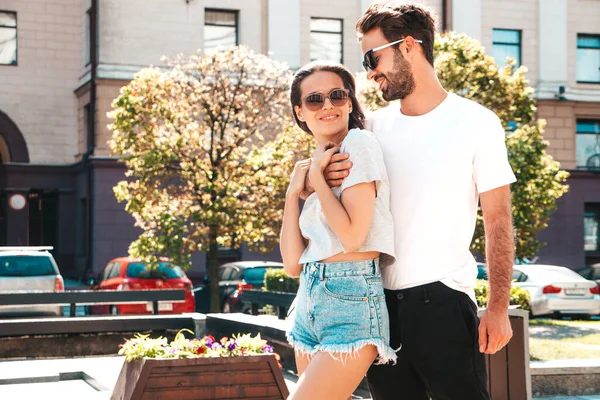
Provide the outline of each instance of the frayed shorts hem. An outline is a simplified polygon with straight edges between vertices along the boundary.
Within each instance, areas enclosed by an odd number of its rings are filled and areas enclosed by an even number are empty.
[[[295,352],[303,353],[311,356],[318,352],[322,352],[327,353],[337,360],[344,361],[348,355],[352,358],[356,356],[359,350],[368,345],[373,345],[377,348],[378,354],[374,364],[379,365],[387,364],[391,362],[396,363],[397,358],[396,351],[391,347],[382,339],[373,338],[357,340],[349,343],[333,344],[318,344],[313,346],[304,343],[294,338],[291,332],[286,335],[289,343],[294,348]]]

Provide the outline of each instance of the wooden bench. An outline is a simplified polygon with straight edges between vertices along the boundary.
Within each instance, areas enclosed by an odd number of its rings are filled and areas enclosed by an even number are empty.
[[[0,306],[7,306],[52,304],[59,305],[70,305],[70,316],[74,318],[77,305],[96,305],[138,303],[151,302],[153,306],[153,314],[157,315],[159,310],[158,301],[185,302],[185,294],[184,290],[176,289],[178,290],[146,290],[124,291],[96,291],[90,290],[57,292],[51,291],[24,291],[6,292],[0,293]]]
[[[241,295],[241,300],[244,302],[251,303],[252,315],[258,315],[259,306],[270,305],[277,307],[277,314],[279,319],[285,319],[287,315],[288,310],[296,296],[294,293],[275,292],[256,290],[249,289],[251,290],[244,290]]]

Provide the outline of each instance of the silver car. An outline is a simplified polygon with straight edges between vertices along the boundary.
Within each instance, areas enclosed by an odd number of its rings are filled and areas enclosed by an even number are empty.
[[[37,247],[21,246],[19,247],[0,247],[0,292],[29,291],[64,291],[64,282],[53,256],[48,250],[52,250],[52,247]],[[63,307],[59,305],[32,305],[4,306],[0,305],[0,315],[20,316],[27,315],[63,315]]]
[[[514,265],[513,270],[513,284],[529,291],[531,295],[532,316],[551,315],[560,316],[564,315],[584,319],[600,314],[600,295],[599,288],[596,282],[585,279],[575,272],[568,268],[559,266],[530,264],[528,265]]]

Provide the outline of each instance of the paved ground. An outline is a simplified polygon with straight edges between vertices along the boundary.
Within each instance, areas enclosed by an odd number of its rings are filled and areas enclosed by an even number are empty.
[[[108,400],[118,377],[124,358],[116,356],[108,356],[106,357],[92,357],[67,359],[28,360],[0,362],[0,399],[5,400],[53,399],[70,400]],[[57,379],[60,373],[74,373],[83,372],[96,379],[99,384],[98,390],[88,384],[81,379],[39,383],[27,383],[27,381]],[[287,385],[291,390],[295,385],[298,378],[290,372],[284,372],[284,377]],[[352,399],[370,399],[369,393],[358,389]],[[24,383],[14,384],[6,384],[15,379],[21,379]]]
[[[63,400],[108,400],[118,377],[124,358],[116,356],[108,356],[104,357],[93,357],[66,359],[25,360],[0,362],[0,400],[23,400],[52,399],[59,398]],[[97,380],[97,390],[82,380],[72,380],[58,381],[59,373],[76,373],[83,372]],[[553,397],[542,398],[548,400],[600,400],[600,395],[595,396]],[[297,377],[291,373],[283,372],[288,387],[292,389],[295,385]],[[355,392],[353,399],[370,399],[369,393],[360,389]],[[51,380],[55,378],[56,382],[31,383],[31,381],[41,379]],[[16,384],[8,384],[14,379],[19,379],[24,383]]]
[[[588,322],[569,321],[567,325],[530,325],[529,330],[529,336],[533,338],[544,339],[551,339],[553,340],[569,338],[575,338],[597,333],[600,333],[600,321]]]

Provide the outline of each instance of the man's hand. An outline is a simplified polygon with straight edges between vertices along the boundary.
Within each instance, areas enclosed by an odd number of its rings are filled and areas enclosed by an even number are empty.
[[[337,153],[332,156],[329,165],[325,168],[324,173],[325,178],[329,186],[332,187],[341,186],[343,179],[347,177],[352,166],[352,162],[348,160],[350,154],[346,153]]]
[[[350,154],[346,153],[336,153],[331,158],[329,165],[325,168],[324,173],[325,178],[329,186],[332,187],[340,186],[344,178],[347,177],[352,166],[352,162],[348,160]],[[310,194],[314,193],[314,189],[307,174],[306,176],[304,189],[300,194],[300,198],[306,200]]]
[[[507,310],[494,310],[486,309],[482,315],[479,327],[479,344],[481,353],[489,354],[493,354],[500,350],[509,342],[513,335],[513,334]]]

